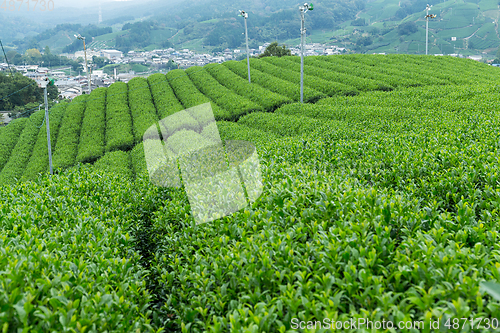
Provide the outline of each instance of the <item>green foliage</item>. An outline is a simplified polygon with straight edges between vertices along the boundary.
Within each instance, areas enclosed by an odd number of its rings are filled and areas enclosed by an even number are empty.
[[[0,173],[0,185],[9,184],[14,184],[23,176],[24,169],[28,163],[34,147],[40,127],[44,119],[45,111],[40,111],[35,113],[30,117],[17,141],[8,161]]]
[[[78,146],[80,138],[82,122],[85,110],[86,102],[89,96],[90,95],[82,95],[75,98],[66,109],[62,121],[57,137],[56,146],[53,157],[53,165],[54,169],[59,169],[57,168],[65,169],[75,164],[76,156],[78,152]]]
[[[139,176],[147,175],[147,166],[145,158],[144,149],[144,144],[142,141],[141,143],[137,145],[132,149],[130,153],[131,161],[132,168],[136,177],[141,177]]]
[[[159,73],[151,75],[147,78],[147,80],[150,88],[158,114],[160,119],[163,119],[179,111],[185,110],[184,108],[175,95],[170,85],[167,81],[165,75]]]
[[[361,72],[352,67],[350,68],[320,60],[321,57],[309,57],[304,57],[304,67],[307,72],[325,79],[328,80],[346,84],[352,86],[360,91],[379,90],[391,90],[394,88],[382,80],[385,78],[378,78],[381,80],[376,80],[371,78],[365,77],[370,75],[365,75]],[[300,59],[294,57],[290,57],[286,59],[297,63],[300,63]]]
[[[351,22],[351,26],[365,26],[366,24],[365,19],[363,18],[358,18],[356,19]]]
[[[136,144],[141,141],[148,128],[155,124],[158,120],[158,118],[149,87],[147,80],[141,77],[136,77],[128,82],[128,97],[133,123],[133,131]]]
[[[22,118],[11,121],[8,126],[2,127],[0,129],[0,172],[3,168],[8,161],[15,146],[29,118]]]
[[[28,163],[25,167],[21,181],[32,180],[42,173],[46,173],[49,169],[47,134],[46,123],[40,129],[37,140],[34,147],[33,152]],[[60,125],[66,108],[69,103],[65,102],[61,102],[49,110],[49,120],[51,139],[51,148],[53,153],[56,146],[56,141]]]
[[[409,35],[413,33],[417,32],[418,29],[414,21],[409,21],[398,25],[397,29],[398,35]]]
[[[218,130],[222,141],[233,140],[244,140],[250,142],[257,145],[268,142],[274,140],[279,137],[279,136],[261,129],[253,128],[238,123],[223,121],[218,121],[217,124]]]
[[[210,102],[216,120],[231,119],[231,115],[230,112],[220,107],[214,102],[200,92],[183,70],[179,69],[169,71],[166,75],[167,80],[170,84],[176,96],[185,108],[189,108]]]
[[[88,99],[84,116],[82,123],[78,152],[76,159],[77,163],[89,163],[93,162],[103,155],[105,151],[106,110],[106,88],[97,88],[91,92]]]
[[[207,146],[209,144],[209,140],[198,133],[194,131],[184,129],[179,131],[168,137],[166,142],[167,146],[173,153],[178,154],[186,154],[199,148]]]
[[[119,151],[106,154],[91,167],[76,167],[49,179],[43,176],[30,183],[0,187],[0,263],[3,268],[0,325],[7,331],[84,331],[133,332],[137,331],[202,332],[293,332],[292,318],[310,321],[358,319],[426,322],[440,320],[443,331],[449,318],[498,318],[500,310],[498,295],[500,245],[499,134],[500,123],[498,69],[473,61],[443,57],[353,55],[348,57],[313,57],[306,65],[323,70],[330,80],[337,79],[326,72],[353,73],[345,85],[371,87],[355,96],[338,95],[311,103],[284,104],[272,113],[257,112],[242,117],[237,123],[224,121],[203,127],[188,117],[183,120],[195,129],[177,131],[166,141],[166,148],[180,154],[205,144],[218,128],[223,140],[247,140],[257,145],[264,192],[258,200],[242,210],[209,223],[195,225],[185,189],[164,189],[149,182],[142,142],[129,152]],[[185,99],[197,105],[201,94],[191,82]],[[371,90],[373,81],[355,78],[369,78],[397,89],[389,91]],[[15,149],[28,139],[28,128],[33,128],[30,118]],[[64,114],[61,129],[72,107],[79,104],[72,101]],[[176,130],[183,119],[174,119],[168,126]],[[184,71],[173,71],[177,79],[186,78]],[[473,331],[468,321],[460,330]],[[0,128],[0,138],[8,128]],[[404,87],[419,82],[419,87]]]
[[[274,42],[269,45],[266,48],[263,53],[259,55],[259,58],[268,57],[274,57],[291,56],[291,50],[287,49],[286,45],[278,46],[278,42]]]
[[[337,82],[330,82],[315,75],[314,73],[310,74],[305,71],[304,78],[304,85],[308,85],[310,87],[318,90],[330,96],[339,95],[355,95],[359,93],[358,90],[345,84]],[[295,62],[287,61],[288,57],[284,58],[278,58],[272,57],[270,58],[264,58],[265,61],[279,67],[279,71],[283,72],[282,76],[286,76],[286,79],[294,83],[300,83],[300,64]]]
[[[133,172],[130,157],[128,153],[123,151],[114,151],[112,152],[107,152],[104,156],[97,160],[93,167],[97,172],[109,172],[114,173],[118,175],[125,180],[132,181],[134,173]]]
[[[34,80],[24,76],[20,73],[14,73],[14,76],[7,75],[0,71],[0,110],[8,111],[13,110],[17,106],[22,107],[29,103],[37,103],[36,105],[43,103],[43,89],[39,88]],[[57,87],[51,85],[48,89],[48,93],[55,98],[57,97]]]
[[[199,133],[202,127],[197,120],[192,117],[189,113],[185,112],[179,112],[172,115],[167,119],[161,122],[160,121],[160,126],[165,127],[161,130],[164,137],[173,135],[177,131],[183,129],[192,130]]]
[[[229,112],[230,116],[224,120],[235,120],[244,115],[255,111],[262,110],[262,107],[256,103],[243,96],[238,95],[221,84],[215,79],[203,68],[195,66],[187,69],[186,72],[193,83],[200,91],[218,105]]]
[[[295,136],[314,131],[320,126],[324,125],[324,122],[301,116],[292,116],[274,113],[264,113],[258,112],[245,116],[238,121],[238,124],[263,131],[267,131],[280,136]]]
[[[118,150],[128,150],[132,148],[134,143],[134,137],[132,133],[132,119],[128,102],[128,89],[127,84],[120,82],[116,82],[107,88],[106,101],[106,152]]]
[[[151,298],[144,280],[147,271],[139,265],[140,255],[134,251],[134,230],[138,214],[144,202],[139,198],[144,198],[143,186],[136,186],[119,175],[97,175],[88,168],[79,168],[52,178],[43,177],[35,182],[0,187],[0,210],[2,214],[0,221],[0,264],[2,268],[2,285],[0,326],[6,332],[28,331],[33,332],[84,332],[151,332],[149,302]]]
[[[287,97],[295,101],[300,101],[300,86],[292,84],[288,81],[282,79],[278,77],[279,74],[274,75],[268,74],[255,68],[251,63],[251,77],[252,83],[256,83],[264,88]],[[231,61],[223,62],[223,66],[225,66],[241,77],[248,80],[248,74],[246,61],[242,62]],[[309,103],[317,101],[318,99],[326,97],[326,95],[318,91],[305,86],[304,89],[304,101]],[[274,68],[265,63],[259,63],[260,68],[267,69],[271,71],[276,70],[276,68]]]
[[[218,64],[211,64],[204,67],[219,83],[241,95],[257,103],[262,106],[264,111],[271,112],[282,104],[292,102],[289,98],[284,97],[255,84],[251,84],[246,80],[234,73],[226,67]]]

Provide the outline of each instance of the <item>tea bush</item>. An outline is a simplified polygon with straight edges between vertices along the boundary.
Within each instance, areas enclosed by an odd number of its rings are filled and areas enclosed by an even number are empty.
[[[201,92],[229,112],[230,117],[224,120],[236,120],[243,115],[256,111],[262,110],[261,106],[245,97],[235,93],[221,84],[215,79],[204,69],[195,66],[187,69],[186,72],[191,80],[198,89]]]
[[[291,102],[289,98],[279,95],[258,85],[252,84],[242,78],[224,66],[217,64],[210,64],[204,67],[217,81],[229,89],[233,90],[238,94],[247,98],[261,105],[264,111],[271,112],[278,107],[283,104]]]
[[[58,134],[53,159],[53,165],[55,169],[59,168],[64,169],[74,165],[76,160],[76,156],[78,152],[78,148],[81,131],[81,127],[87,100],[90,95],[80,95],[73,100],[67,107],[62,120]]]
[[[46,173],[49,169],[48,146],[46,124],[44,124],[39,131],[37,140],[34,147],[33,152],[22,176],[21,181],[31,180],[36,178],[41,173]],[[60,124],[68,103],[62,102],[52,107],[49,111],[49,121],[51,140],[51,148],[53,153],[56,146],[57,135],[59,130]]]
[[[269,74],[263,72],[251,66],[251,81],[271,91],[293,99],[295,101],[300,101],[300,86],[295,84],[290,84],[290,82]],[[226,67],[244,79],[248,79],[248,74],[246,62],[244,63],[240,61],[225,61],[222,65]],[[313,103],[322,98],[326,97],[326,95],[305,85],[303,91],[304,95],[303,100],[308,103]]]
[[[79,142],[78,153],[76,161],[80,163],[89,163],[93,162],[103,155],[105,151],[106,110],[106,88],[97,88],[92,91],[87,101],[86,109],[82,123],[81,133]]]
[[[0,173],[0,184],[13,184],[20,180],[23,174],[25,168],[29,161],[35,145],[40,128],[44,120],[45,111],[38,111],[31,115],[13,149],[8,161]]]
[[[126,83],[120,82],[116,82],[107,88],[106,103],[106,152],[118,150],[128,150],[132,148],[134,144],[134,137],[132,133],[132,119],[128,102],[128,88]]]
[[[169,71],[166,75],[167,80],[173,89],[176,96],[185,108],[189,108],[210,102],[216,120],[231,119],[231,114],[229,111],[222,108],[217,104],[213,102],[199,91],[183,70],[178,69]]]
[[[7,163],[12,151],[14,148],[25,125],[29,118],[20,118],[14,120],[7,126],[0,128],[0,172],[6,164]]]
[[[153,101],[147,80],[141,77],[136,77],[128,82],[128,97],[132,118],[134,138],[136,143],[139,143],[142,139],[148,128],[158,122],[158,116]]]

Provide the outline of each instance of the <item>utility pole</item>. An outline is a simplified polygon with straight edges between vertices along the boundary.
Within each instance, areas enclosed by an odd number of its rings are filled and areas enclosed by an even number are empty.
[[[86,49],[85,38],[86,37],[82,37],[79,33],[78,35],[73,35],[78,39],[83,40],[84,47],[85,65],[87,73],[88,83],[88,92],[90,95],[91,89],[91,78],[89,70],[87,63]]]
[[[11,77],[13,76],[11,67],[8,60],[7,56],[6,56],[4,48],[2,43],[0,39],[0,45],[2,49],[5,59],[6,62],[8,66],[11,76]]]
[[[433,14],[429,14],[429,10],[430,10],[432,6],[428,4],[427,3],[426,10],[426,17],[425,15],[426,21],[426,55],[428,55],[428,26],[429,18],[434,18],[437,16]]]
[[[240,10],[240,16],[244,17],[245,25],[246,44],[247,62],[248,73],[248,77],[249,83],[251,83],[250,70],[249,54],[248,35],[247,23],[248,13],[242,10]]]
[[[54,85],[54,80],[47,77],[42,81],[40,85],[44,88],[44,92],[45,112],[45,117],[47,136],[48,151],[49,163],[50,174],[53,175],[52,158],[51,143],[50,136],[49,115],[48,108],[47,87],[49,85]]]
[[[312,2],[311,4],[305,3],[304,5],[299,7],[299,9],[301,17],[301,57],[300,90],[300,103],[303,103],[303,86],[304,66],[304,43],[306,30],[305,27],[305,13],[309,10],[314,10]]]

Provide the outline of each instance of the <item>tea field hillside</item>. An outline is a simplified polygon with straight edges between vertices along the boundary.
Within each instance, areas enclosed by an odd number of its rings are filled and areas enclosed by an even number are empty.
[[[195,67],[114,84],[50,109],[51,139],[55,176],[48,176],[47,141],[43,113],[37,112],[28,119],[18,119],[0,129],[0,327],[3,332],[330,332],[329,322],[356,322],[338,331],[367,332],[500,331],[500,274],[500,69],[459,58],[398,55],[352,55],[305,58],[304,102],[300,101],[300,57],[251,59],[251,85],[248,81],[245,61]],[[265,191],[253,205],[215,221],[197,225],[192,218],[185,189],[159,188],[149,181],[142,139],[150,126],[179,111],[210,101],[222,140],[245,140],[256,144]],[[368,321],[385,322],[384,328],[358,324]],[[206,136],[202,123],[194,124],[200,137]],[[439,320],[439,327],[429,327]]]

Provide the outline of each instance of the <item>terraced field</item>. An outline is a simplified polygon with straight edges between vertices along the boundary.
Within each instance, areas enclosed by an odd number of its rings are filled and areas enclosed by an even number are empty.
[[[492,331],[468,319],[476,318],[500,318],[500,297],[495,297],[496,285],[482,284],[486,281],[500,282],[500,197],[499,70],[474,61],[447,57],[353,55],[305,58],[305,105],[299,102],[299,57],[252,59],[252,85],[247,82],[245,60],[174,71],[94,90],[91,94],[56,106],[49,111],[56,175],[49,179],[43,112],[0,128],[0,266],[0,326],[6,332],[159,332],[328,332],[325,322],[359,320],[402,322],[423,322],[424,330],[393,329],[404,332],[430,332],[429,322],[439,320],[443,331]],[[252,206],[213,222],[195,225],[184,189],[159,188],[149,182],[142,139],[150,125],[177,112],[210,101],[222,140],[247,140],[258,146],[265,192]],[[322,329],[307,327],[307,322],[322,322]],[[456,328],[454,318],[469,318]],[[364,327],[344,331],[381,331]]]

